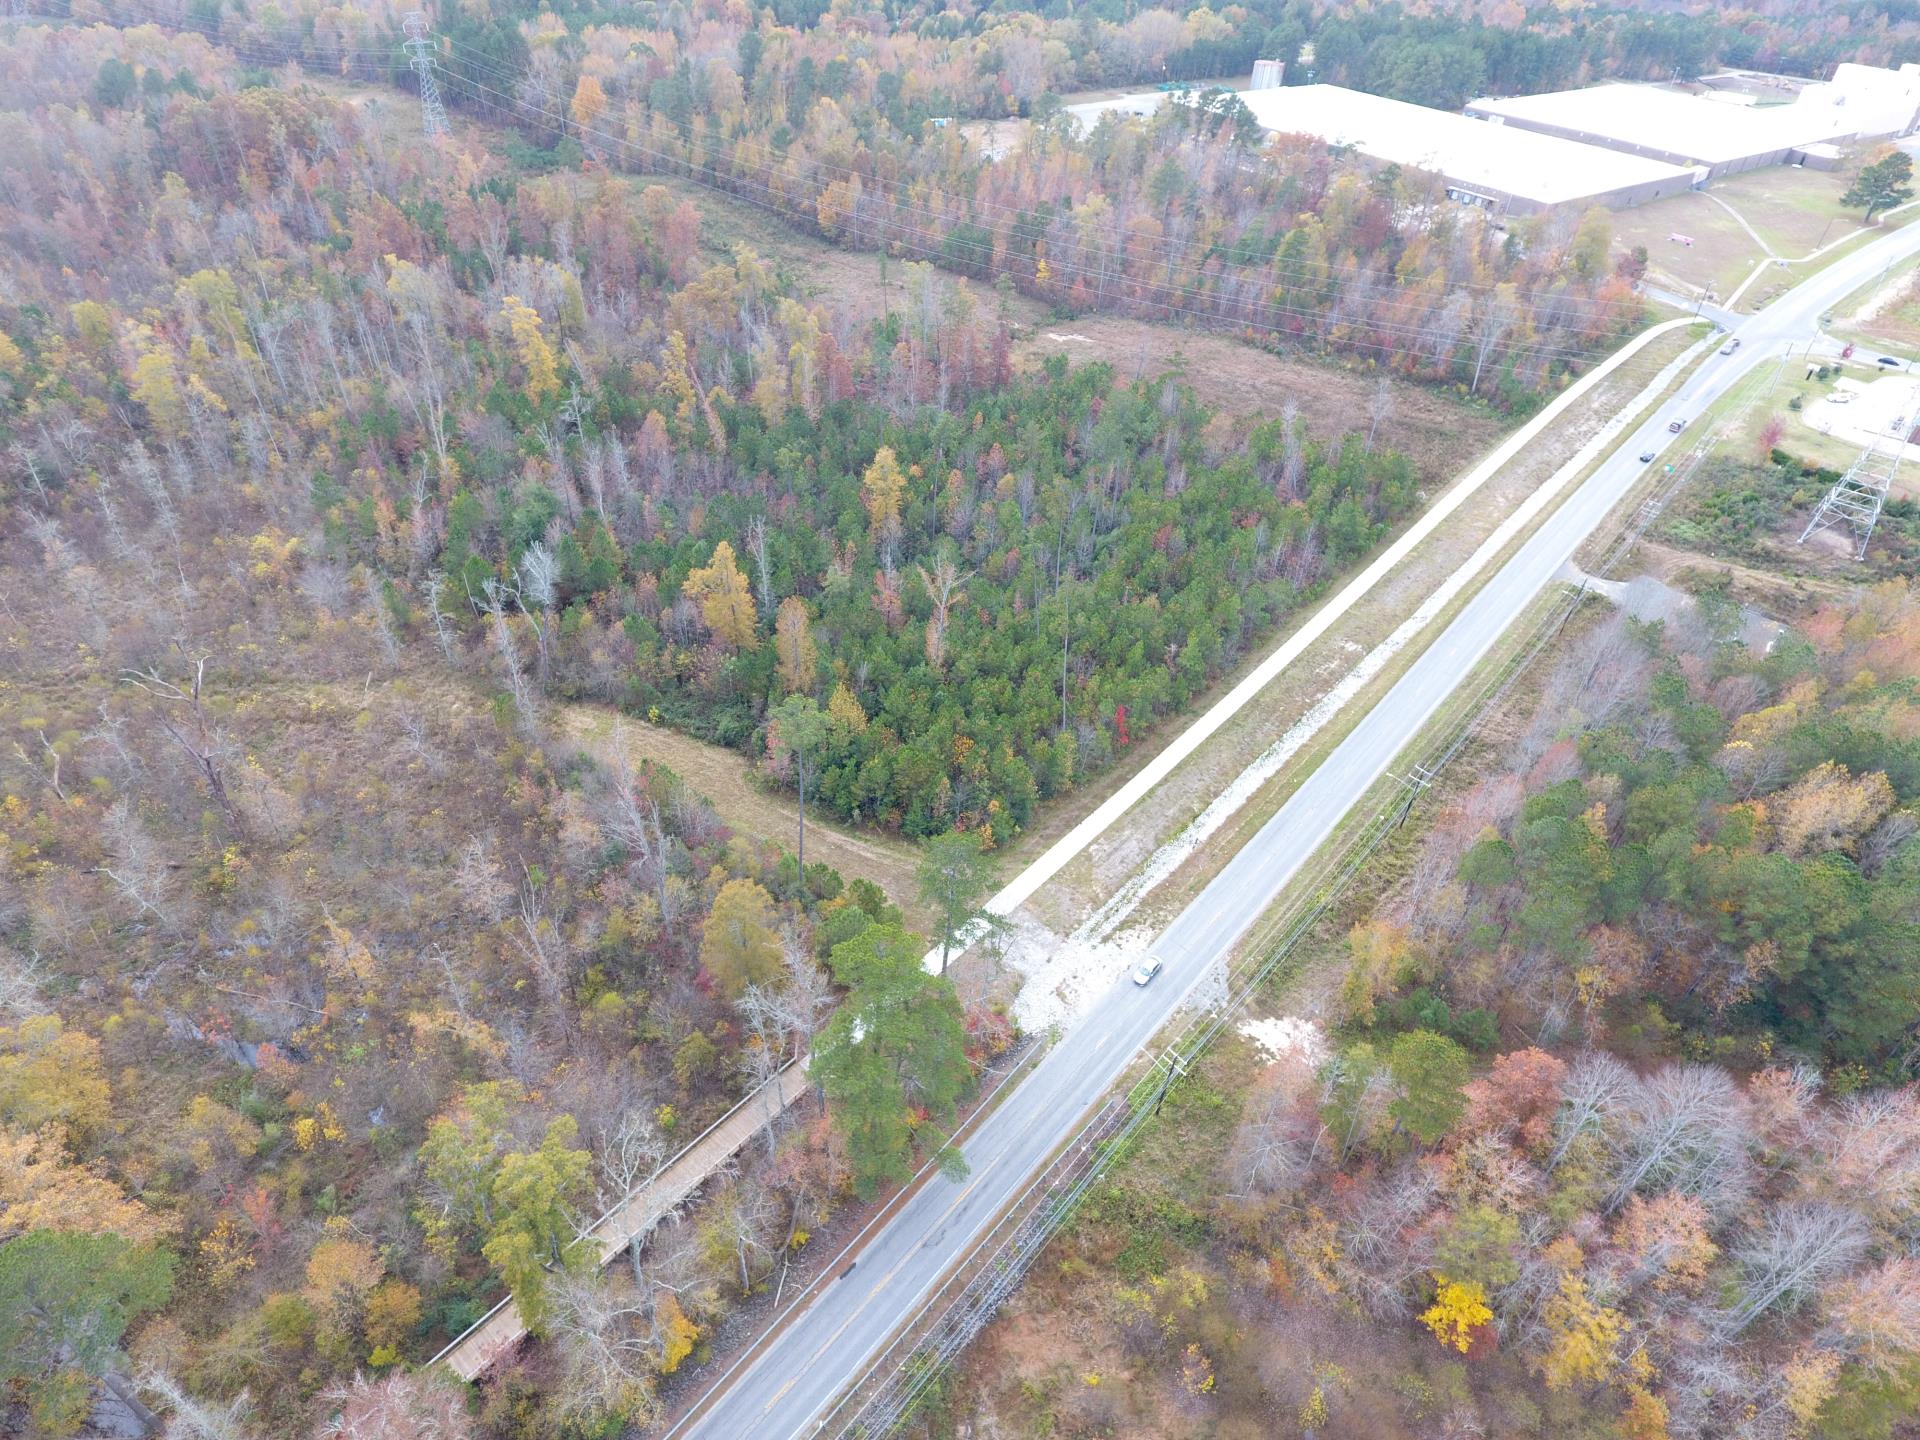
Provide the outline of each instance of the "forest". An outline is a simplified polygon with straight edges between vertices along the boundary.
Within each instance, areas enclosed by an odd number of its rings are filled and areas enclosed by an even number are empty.
[[[1380,435],[1390,392],[1336,433],[1310,433],[1285,394],[1258,420],[1210,415],[1180,383],[1117,365],[1015,364],[1013,304],[1206,325],[1372,381],[1391,372],[1478,414],[1527,415],[1644,319],[1602,215],[1553,215],[1507,231],[1440,203],[1433,179],[1246,133],[1225,105],[1078,138],[1047,116],[1059,89],[1220,66],[1296,22],[1356,81],[1380,85],[1437,22],[1387,7],[1349,31],[1314,9],[876,15],[679,1],[610,11],[453,9],[435,33],[454,136],[424,142],[397,8],[106,5],[0,28],[0,1431],[25,1434],[587,1436],[653,1424],[776,1293],[921,1165],[964,1166],[953,1127],[1018,1041],[1002,1004],[921,964],[971,917],[998,849],[1165,728],[1416,510],[1424,477]],[[1624,634],[1609,665],[1626,710],[1597,715],[1434,870],[1437,900],[1371,931],[1384,955],[1336,1069],[1286,1102],[1343,1129],[1342,1177],[1399,1176],[1455,1145],[1447,1095],[1409,1110],[1395,1074],[1553,1040],[1528,1008],[1630,1054],[1773,1072],[1776,1051],[1824,1068],[1798,1085],[1806,1134],[1831,1135],[1901,1073],[1911,845],[1904,596],[1890,591],[1761,662],[1719,637]],[[583,1231],[803,1053],[812,1084],[696,1197],[604,1269]],[[618,713],[719,746],[802,819],[792,836],[736,829],[695,788],[626,745]],[[749,243],[717,244],[703,195],[887,265],[867,304],[824,300]],[[807,810],[927,845],[917,898],[807,858]],[[468,1391],[425,1363],[511,1292],[534,1338]],[[1883,1213],[1863,1208],[1820,1299],[1895,1264]],[[1567,18],[1587,57],[1503,64],[1626,65],[1618,36],[1718,20]],[[1035,114],[1032,142],[991,166],[934,117]],[[1812,1345],[1810,1364],[1854,1398],[1906,1382],[1862,1351]],[[1740,31],[1823,55],[1830,36],[1760,16]],[[1855,48],[1902,44],[1900,16],[1860,6]],[[1518,1317],[1500,1267],[1454,1276]],[[1801,1205],[1791,1176],[1765,1170],[1744,1193]],[[1160,1232],[1144,1222],[1128,1285],[1150,1281]],[[1463,46],[1518,27],[1492,14],[1459,20]],[[608,722],[604,744],[567,722],[583,706]],[[1590,1144],[1566,1176],[1605,1176]],[[1410,1272],[1392,1304],[1429,1304]],[[1699,1222],[1724,1247],[1731,1210]]]
[[[1417,842],[1384,865],[1375,898],[1334,945],[1345,965],[1325,1036],[1312,1027],[1226,1047],[1168,1099],[1166,1123],[1094,1198],[948,1402],[1073,1436],[1191,1426],[1222,1434],[1886,1437],[1908,1434],[1920,1395],[1920,1276],[1908,1241],[1920,1207],[1920,1088],[1914,1085],[1912,1020],[1920,994],[1920,772],[1914,764],[1920,593],[1903,577],[1820,607],[1770,648],[1742,642],[1739,606],[1716,588],[1667,623],[1589,612],[1517,696]],[[1037,1331],[1074,1340],[1042,1360],[1016,1338]]]
[[[428,152],[382,108],[184,32],[29,24],[0,45],[0,243],[7,257],[0,306],[0,621],[8,653],[0,715],[0,1365],[7,1430],[51,1437],[91,1427],[198,1435],[606,1433],[654,1419],[733,1321],[920,1163],[964,1164],[946,1137],[1014,1033],[994,1001],[925,972],[897,896],[805,857],[805,834],[741,835],[667,768],[576,737],[569,705],[612,706],[737,748],[764,781],[845,818],[930,838],[927,904],[951,936],[979,899],[982,854],[1174,715],[1416,505],[1413,469],[1359,416],[1350,435],[1309,434],[1288,405],[1261,425],[1221,428],[1180,386],[1092,365],[1015,372],[1003,296],[917,260],[866,311],[812,302],[747,246],[715,251],[699,204],[644,177],[556,168],[511,139]],[[802,1052],[817,1086],[673,1223],[602,1272],[580,1229]],[[470,1398],[423,1364],[510,1291],[536,1339]]]
[[[596,167],[677,176],[738,197],[835,242],[998,283],[1067,311],[1098,309],[1229,328],[1259,343],[1369,360],[1522,414],[1545,401],[1578,366],[1639,325],[1643,310],[1628,281],[1608,264],[1606,237],[1574,215],[1555,215],[1510,234],[1441,201],[1438,177],[1393,171],[1370,177],[1303,139],[1265,147],[1263,164],[1247,160],[1258,138],[1222,111],[1175,108],[1155,127],[1110,127],[1082,144],[1057,120],[1040,124],[1030,142],[993,165],[936,117],[1030,109],[1056,83],[1049,68],[1085,47],[1012,34],[957,38],[823,17],[810,29],[759,25],[747,11],[716,6],[697,17],[674,5],[653,24],[565,22],[550,11],[520,27],[501,15],[480,35],[462,10],[438,40],[444,87],[458,113],[515,128],[502,145],[533,168]],[[398,15],[366,11],[353,31],[332,11],[272,26],[229,11],[216,33],[263,72],[299,61],[309,72],[413,85],[396,44]],[[1143,13],[1140,68],[1151,74],[1183,36],[1221,23],[1204,10]]]

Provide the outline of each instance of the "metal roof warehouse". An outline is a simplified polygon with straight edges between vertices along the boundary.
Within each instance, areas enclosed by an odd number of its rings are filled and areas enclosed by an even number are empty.
[[[1740,106],[1648,85],[1606,84],[1583,89],[1504,99],[1478,98],[1465,107],[1468,115],[1508,130],[1522,129],[1664,162],[1706,167],[1709,178],[1791,160],[1806,146],[1896,131],[1902,127],[1886,116],[1886,107],[1826,86],[1814,87],[1796,103],[1771,106]],[[1914,105],[1907,105],[1906,118],[1910,124]]]
[[[1505,213],[1529,214],[1559,204],[1630,206],[1689,190],[1704,176],[1696,169],[1536,133],[1330,85],[1310,85],[1243,92],[1241,97],[1262,127],[1270,132],[1306,134],[1352,148],[1375,160],[1440,174],[1454,196]]]

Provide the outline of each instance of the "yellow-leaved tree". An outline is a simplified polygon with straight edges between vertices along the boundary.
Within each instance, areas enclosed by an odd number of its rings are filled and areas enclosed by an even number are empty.
[[[782,954],[780,942],[772,927],[774,918],[772,896],[753,880],[733,879],[719,889],[704,927],[700,959],[728,999],[737,998],[748,984],[766,984],[779,976]]]
[[[809,615],[805,601],[797,596],[789,596],[778,608],[776,623],[777,670],[781,682],[788,693],[810,692],[814,688],[818,659],[817,647],[811,635]]]
[[[1484,1289],[1478,1282],[1459,1282],[1440,1277],[1435,1301],[1419,1318],[1442,1344],[1463,1353],[1470,1349],[1475,1332],[1493,1319],[1493,1314],[1487,1303]]]
[[[607,98],[600,80],[592,74],[583,73],[579,78],[570,106],[570,112],[577,126],[583,131],[590,131],[607,106]]]
[[[554,350],[545,336],[539,313],[516,296],[508,295],[502,300],[502,311],[511,332],[517,356],[525,373],[525,390],[529,400],[537,406],[559,390],[558,366]]]
[[[1551,1343],[1540,1361],[1540,1370],[1550,1390],[1570,1389],[1581,1383],[1595,1383],[1609,1380],[1621,1362],[1620,1348],[1628,1330],[1628,1320],[1616,1310],[1596,1303],[1587,1293],[1584,1279],[1574,1274],[1563,1275],[1557,1295],[1547,1303],[1544,1316]]]
[[[755,609],[747,579],[739,567],[731,544],[723,539],[716,544],[708,566],[691,570],[683,586],[683,593],[700,604],[703,619],[718,641],[735,650],[754,650],[758,645]]]
[[[891,447],[881,446],[863,476],[862,493],[863,502],[869,514],[872,530],[876,540],[881,539],[890,528],[898,524],[906,478]]]
[[[15,1233],[44,1228],[96,1234],[113,1233],[139,1244],[159,1239],[174,1230],[173,1221],[154,1214],[109,1179],[69,1159],[63,1148],[64,1129],[51,1123],[36,1133],[15,1135],[0,1129],[0,1231]]]
[[[657,1324],[662,1346],[659,1367],[661,1375],[672,1375],[691,1352],[700,1333],[699,1326],[687,1317],[675,1296],[668,1294],[659,1302]]]
[[[157,344],[140,355],[134,366],[131,394],[145,409],[156,430],[170,438],[176,438],[185,433],[186,410],[172,353],[163,346]]]
[[[83,1032],[66,1030],[58,1015],[29,1017],[13,1028],[0,1027],[0,1119],[22,1131],[35,1131],[51,1123],[63,1127],[68,1137],[81,1145],[108,1120],[110,1090],[102,1067],[99,1042]]]

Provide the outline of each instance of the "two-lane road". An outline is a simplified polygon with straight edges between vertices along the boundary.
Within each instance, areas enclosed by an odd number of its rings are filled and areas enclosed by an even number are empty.
[[[812,1435],[838,1394],[862,1375],[870,1362],[1123,1073],[1130,1060],[1171,1017],[1215,959],[1232,948],[1514,619],[1520,616],[1646,469],[1637,456],[1651,450],[1658,458],[1675,439],[1668,422],[1693,419],[1754,368],[1813,338],[1817,317],[1898,259],[1920,251],[1920,224],[1889,234],[1832,265],[1738,326],[1742,346],[1732,356],[1712,355],[1679,396],[1619,441],[1613,454],[1542,524],[1274,816],[1164,932],[1156,948],[1167,970],[1147,988],[1121,981],[1059,1042],[965,1143],[970,1173],[956,1182],[935,1176],[871,1239],[850,1271],[825,1285],[774,1341],[690,1422],[674,1431],[676,1440],[789,1440]]]

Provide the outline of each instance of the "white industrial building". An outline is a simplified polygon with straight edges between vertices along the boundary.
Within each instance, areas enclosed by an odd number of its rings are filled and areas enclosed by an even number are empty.
[[[1897,71],[1848,63],[1838,66],[1832,80],[1805,86],[1791,103],[1738,105],[1653,85],[1611,84],[1524,97],[1476,99],[1465,108],[1468,115],[1497,127],[1525,130],[1676,165],[1703,167],[1710,178],[1769,165],[1809,159],[1823,165],[1828,158],[1818,147],[1911,133],[1920,121],[1920,66],[1908,65]]]
[[[1630,206],[1692,189],[1705,172],[1511,128],[1487,125],[1460,115],[1325,84],[1248,89],[1239,96],[1267,132],[1311,135],[1332,146],[1345,146],[1370,159],[1441,175],[1452,198],[1503,214],[1531,214],[1558,205]],[[1116,96],[1064,107],[1086,132],[1107,116],[1146,118],[1185,92],[1154,91]]]
[[[1630,206],[1690,190],[1702,177],[1695,169],[1473,120],[1460,115],[1330,85],[1313,85],[1248,91],[1240,97],[1268,132],[1305,134],[1352,149],[1372,159],[1441,175],[1454,198],[1506,213],[1529,214],[1558,205]]]

